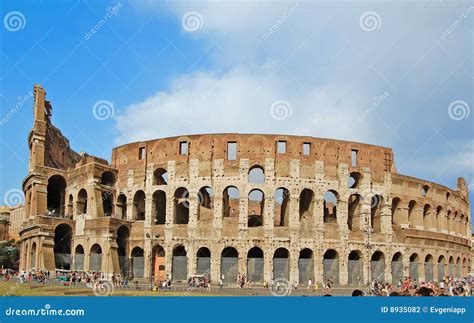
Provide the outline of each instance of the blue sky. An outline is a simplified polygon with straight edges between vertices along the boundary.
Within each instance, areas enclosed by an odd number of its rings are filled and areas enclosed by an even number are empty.
[[[29,1],[7,0],[1,2],[0,55],[0,101],[2,122],[0,126],[0,196],[20,187],[27,170],[27,136],[32,126],[32,100],[27,97],[34,83],[39,83],[47,90],[47,98],[53,103],[53,121],[70,140],[72,148],[109,159],[114,146],[132,141],[192,133],[223,132],[253,132],[299,134],[358,141],[393,147],[399,172],[437,182],[455,188],[457,176],[462,176],[474,188],[474,159],[473,72],[474,8],[472,3],[440,1],[396,2],[240,2],[88,1]]]

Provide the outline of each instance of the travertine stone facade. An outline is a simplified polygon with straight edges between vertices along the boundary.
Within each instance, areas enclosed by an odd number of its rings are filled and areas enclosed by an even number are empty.
[[[174,280],[185,280],[189,275],[208,273],[215,282],[223,275],[226,282],[233,282],[239,272],[260,283],[280,276],[304,284],[309,277],[318,282],[331,278],[341,285],[358,285],[376,279],[392,282],[409,275],[420,280],[438,280],[444,276],[463,276],[471,271],[471,219],[466,182],[460,177],[456,189],[397,173],[392,149],[359,143],[299,136],[244,134],[231,133],[182,136],[127,144],[113,149],[110,166],[105,160],[72,151],[67,140],[50,122],[51,108],[41,87],[35,86],[35,123],[30,137],[30,168],[23,184],[26,198],[24,226],[21,232],[22,249],[21,268],[98,270],[108,274],[121,272],[137,279],[147,279],[151,275],[155,281],[170,277]]]

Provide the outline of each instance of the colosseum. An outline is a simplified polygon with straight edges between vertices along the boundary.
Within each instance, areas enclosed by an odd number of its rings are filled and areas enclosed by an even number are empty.
[[[406,275],[421,281],[439,281],[443,276],[466,276],[471,270],[471,221],[467,184],[459,177],[456,189],[397,173],[391,148],[360,143],[300,136],[226,133],[182,136],[130,143],[113,149],[110,163],[103,159],[71,150],[68,139],[51,122],[52,106],[45,98],[45,90],[36,84],[34,88],[34,125],[28,139],[30,149],[29,172],[23,183],[25,198],[25,217],[21,232],[21,269],[39,268],[84,271],[99,271],[108,277],[117,272],[139,281],[171,279],[176,282],[185,280],[191,275],[208,273],[214,282],[223,277],[225,282],[232,284],[240,272],[256,284],[280,277],[305,284],[309,278],[317,282],[332,278],[337,285],[362,285],[376,279],[394,283]]]

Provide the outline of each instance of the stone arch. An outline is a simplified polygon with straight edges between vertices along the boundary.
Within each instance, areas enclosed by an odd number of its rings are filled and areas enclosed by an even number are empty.
[[[348,205],[348,216],[347,221],[348,229],[351,231],[355,231],[360,230],[361,214],[362,214],[361,209],[361,205],[362,197],[358,194],[353,194],[349,196]]]
[[[167,185],[168,181],[168,172],[163,168],[158,168],[154,171],[153,176],[153,185]]]
[[[438,206],[436,210],[436,216],[435,220],[436,226],[437,231],[439,231],[443,232],[447,230],[446,220],[443,213],[443,208],[442,206]]]
[[[101,175],[101,184],[103,185],[110,186],[114,186],[116,182],[116,178],[113,172],[109,171],[104,171]]]
[[[133,200],[133,219],[137,221],[141,221],[145,220],[145,202],[146,196],[143,190],[138,190],[135,194]]]
[[[448,233],[450,233],[451,234],[454,230],[454,224],[452,212],[451,210],[448,210],[446,215],[447,219]]]
[[[424,261],[425,279],[426,282],[433,281],[434,281],[434,262],[433,257],[431,254],[427,254]]]
[[[329,280],[330,279],[332,279],[334,284],[337,285],[339,284],[339,255],[337,251],[333,249],[329,249],[324,253],[323,258],[323,278],[325,282]]]
[[[323,218],[323,222],[326,223],[336,223],[337,221],[337,206],[339,199],[339,194],[334,190],[328,190],[324,195],[323,209],[324,211]]]
[[[258,189],[252,189],[248,195],[248,227],[256,227],[263,226],[264,222],[264,202],[265,196],[262,190]]]
[[[74,258],[73,265],[73,269],[79,271],[85,270],[84,269],[84,256],[85,252],[84,251],[84,247],[80,244],[78,244],[75,248]]]
[[[136,279],[137,278],[144,278],[144,267],[145,263],[144,252],[143,248],[142,248],[138,246],[134,248],[133,248],[130,255],[130,262],[132,277]]]
[[[290,211],[289,206],[290,193],[288,189],[282,187],[275,190],[274,201],[274,226],[288,226],[289,220],[289,215]]]
[[[197,220],[206,221],[208,222],[213,220],[214,216],[214,189],[208,186],[204,186],[199,190],[198,195],[198,201]]]
[[[72,227],[65,223],[57,225],[54,231],[54,250],[55,268],[63,270],[70,270],[72,262],[71,250],[73,233]]]
[[[37,265],[37,256],[36,258],[37,252],[37,243],[33,241],[30,254],[30,269],[35,269]]]
[[[410,257],[409,259],[410,265],[409,269],[410,271],[410,278],[419,282],[419,272],[420,258],[418,254],[417,253],[413,253]]]
[[[411,200],[408,205],[408,218],[409,226],[412,228],[416,227],[417,222],[416,219],[415,215],[417,203],[413,200]]]
[[[468,260],[465,258],[464,257],[462,264],[462,277],[465,277],[469,275],[469,267]]]
[[[189,196],[189,192],[185,187],[180,187],[175,191],[174,198],[174,215],[173,219],[175,224],[188,224],[189,220],[189,209],[190,205]]]
[[[371,226],[373,230],[374,233],[381,233],[382,229],[381,224],[382,216],[382,212],[384,204],[384,200],[382,196],[380,195],[373,195],[371,199]]]
[[[372,254],[371,259],[371,281],[376,280],[381,282],[385,282],[385,257],[384,253],[379,250],[377,250]]]
[[[74,204],[74,199],[72,194],[69,194],[68,199],[67,212],[66,214],[71,218],[72,218],[74,214],[73,210]]]
[[[363,177],[361,173],[357,172],[351,172],[348,177],[348,182],[347,182],[349,190],[350,189],[356,189],[360,187],[360,183]]]
[[[117,236],[116,240],[117,246],[117,252],[119,263],[120,273],[123,277],[127,277],[129,272],[129,262],[128,255],[129,251],[130,231],[128,227],[122,224],[117,230]]]
[[[248,178],[248,182],[250,183],[254,183],[261,184],[265,183],[265,176],[264,169],[262,166],[258,165],[254,165],[249,169]]]
[[[103,215],[106,216],[111,216],[113,213],[113,196],[112,191],[102,191],[102,201]]]
[[[314,254],[312,250],[308,248],[303,248],[305,249],[300,250],[298,261],[299,282],[300,284],[304,284],[310,280],[314,281]]]
[[[406,224],[403,218],[402,205],[401,199],[397,197],[396,197],[392,199],[391,215],[392,223],[392,224],[399,225]]]
[[[172,261],[172,279],[175,281],[186,281],[188,277],[187,262],[188,264],[187,251],[183,245],[178,245],[173,248]]]
[[[166,278],[166,268],[165,249],[161,246],[159,245],[155,245],[152,250],[152,278],[154,282],[161,282],[165,280]]]
[[[232,283],[236,282],[238,274],[238,266],[239,254],[236,248],[230,246],[224,248],[221,253],[221,279],[226,283]]]
[[[237,187],[233,186],[229,186],[224,189],[223,194],[223,203],[222,201],[223,209],[223,216],[224,218],[229,217],[234,217],[238,218],[239,217],[240,209],[240,193]]]
[[[79,215],[86,214],[88,211],[88,196],[87,192],[83,187],[80,191],[79,189],[78,195],[76,201],[76,214]]]
[[[357,250],[353,250],[349,253],[348,258],[348,285],[355,286],[362,285],[363,283],[363,255],[361,251]]]
[[[66,181],[64,177],[60,175],[53,175],[48,179],[47,190],[47,205],[48,215],[57,216],[64,216],[65,212],[65,199]]]
[[[301,191],[299,201],[299,217],[300,221],[303,219],[307,219],[312,218],[313,214],[314,206],[314,192],[311,190],[306,188]]]
[[[93,271],[100,272],[102,269],[102,250],[101,246],[97,243],[96,243],[91,246],[89,256],[89,271]]]
[[[392,283],[395,287],[399,282],[401,282],[403,278],[403,272],[404,268],[403,263],[403,257],[401,252],[396,252],[393,256],[391,262]]]
[[[264,253],[261,248],[255,246],[248,251],[247,256],[247,276],[250,281],[255,282],[264,282]]]
[[[276,249],[273,255],[273,277],[274,279],[279,278],[284,278],[289,279],[290,264],[289,260],[290,258],[290,254],[288,250],[288,249],[281,247],[277,249]]]
[[[454,266],[455,266],[454,262],[454,258],[452,255],[449,259],[448,272],[448,276],[450,277],[454,277]]]
[[[431,207],[429,204],[425,204],[423,208],[423,226],[425,230],[428,230],[432,228],[432,224],[435,222],[432,219],[432,214]]]
[[[196,253],[196,273],[202,275],[206,275],[209,279],[211,276],[211,252],[209,248],[205,247],[200,247]]]
[[[444,280],[446,275],[446,259],[444,255],[440,255],[442,256],[439,256],[437,264],[438,266],[438,282],[440,282]]]
[[[165,224],[166,220],[166,209],[167,203],[166,198],[166,194],[163,190],[158,190],[153,193],[152,198],[152,209],[153,223],[156,225],[160,225]]]
[[[456,278],[460,278],[461,276],[461,259],[459,256],[456,261],[455,272],[455,276]]]
[[[127,197],[123,193],[119,195],[117,199],[116,208],[117,216],[121,219],[125,220],[127,217]]]

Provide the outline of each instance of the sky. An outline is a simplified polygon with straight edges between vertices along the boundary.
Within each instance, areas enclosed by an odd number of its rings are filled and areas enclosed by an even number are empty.
[[[474,3],[458,1],[281,1],[203,2],[163,1],[5,0],[0,3],[0,112],[0,196],[7,205],[23,201],[18,192],[27,173],[28,154],[27,137],[32,127],[32,90],[35,83],[43,85],[53,106],[53,122],[69,139],[73,149],[110,160],[113,147],[135,141],[186,134],[231,132],[292,134],[357,141],[394,148],[397,172],[456,188],[457,177],[463,176],[471,189],[470,199],[474,190],[474,148],[473,81]]]

